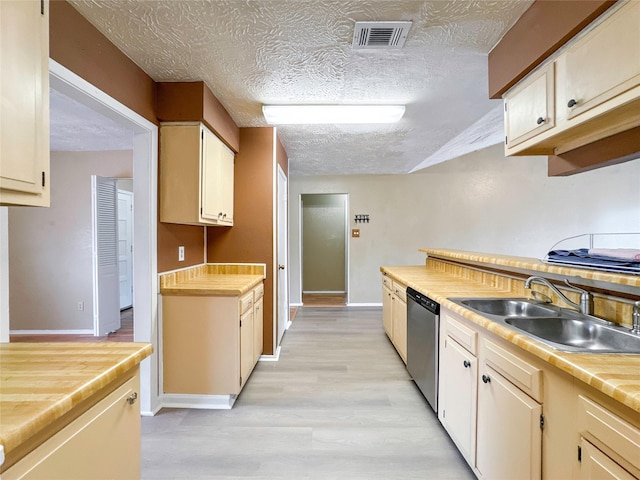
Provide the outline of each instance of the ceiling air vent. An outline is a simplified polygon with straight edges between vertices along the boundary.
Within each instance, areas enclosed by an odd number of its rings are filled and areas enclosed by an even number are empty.
[[[352,45],[354,49],[389,49],[402,48],[404,44],[409,30],[413,22],[408,21],[384,22],[378,21],[371,22],[356,22],[355,27]]]

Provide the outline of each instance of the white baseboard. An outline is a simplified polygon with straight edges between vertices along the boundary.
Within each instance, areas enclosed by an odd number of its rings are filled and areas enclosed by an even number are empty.
[[[164,394],[161,399],[162,407],[171,408],[215,409],[231,409],[238,395],[206,395],[184,394]]]
[[[163,407],[163,405],[159,404],[154,407],[151,411],[141,411],[140,415],[144,417],[152,417],[156,415]]]
[[[77,330],[10,330],[10,335],[94,335],[94,329],[79,329]]]
[[[274,355],[261,355],[259,359],[259,361],[278,361],[281,350],[281,346],[278,346]]]
[[[382,307],[382,303],[349,303],[345,306],[350,307]]]

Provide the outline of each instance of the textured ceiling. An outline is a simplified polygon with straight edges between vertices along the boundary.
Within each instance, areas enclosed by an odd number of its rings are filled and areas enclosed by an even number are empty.
[[[289,156],[291,172],[297,174],[405,173],[419,165],[493,109],[499,101],[487,99],[487,53],[515,21],[531,4],[533,0],[453,0],[449,1],[323,0],[166,0],[150,1],[128,0],[70,0],[74,7],[156,81],[205,81],[240,126],[265,126],[261,104],[301,104],[401,103],[407,105],[405,116],[398,124],[370,126],[282,126],[277,129]],[[354,22],[359,20],[411,20],[413,24],[403,50],[352,50],[351,45]]]

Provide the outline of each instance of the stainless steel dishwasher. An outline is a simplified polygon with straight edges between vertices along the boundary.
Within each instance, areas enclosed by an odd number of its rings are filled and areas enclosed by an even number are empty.
[[[409,287],[407,291],[407,370],[422,393],[432,408],[436,413],[438,406],[438,346],[439,324],[439,309],[440,305],[426,296]]]

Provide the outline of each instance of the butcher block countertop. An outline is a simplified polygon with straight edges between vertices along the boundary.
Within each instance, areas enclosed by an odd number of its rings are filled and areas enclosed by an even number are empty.
[[[263,281],[265,277],[264,273],[266,267],[262,264],[203,264],[177,271],[160,274],[160,294],[165,295],[206,296],[238,296],[248,292]]]
[[[457,313],[481,327],[514,344],[640,413],[640,355],[590,354],[562,352],[551,348],[527,336],[515,332],[485,317],[448,300],[455,297],[523,297],[507,290],[425,266],[382,266],[380,272],[405,285],[409,286],[433,299],[445,307]]]
[[[18,455],[18,459],[29,451],[23,451],[27,444],[34,446],[34,440],[45,435],[50,436],[56,431],[51,431],[52,426],[73,415],[74,411],[85,405],[87,400],[102,389],[135,367],[145,358],[152,354],[154,347],[149,343],[100,342],[96,343],[16,343],[0,344],[0,444],[6,458]],[[56,430],[65,427],[63,422]]]
[[[261,275],[240,275],[208,274],[202,276],[184,281],[171,286],[161,287],[160,293],[164,295],[213,296],[230,296],[241,295],[249,291],[264,280]]]

